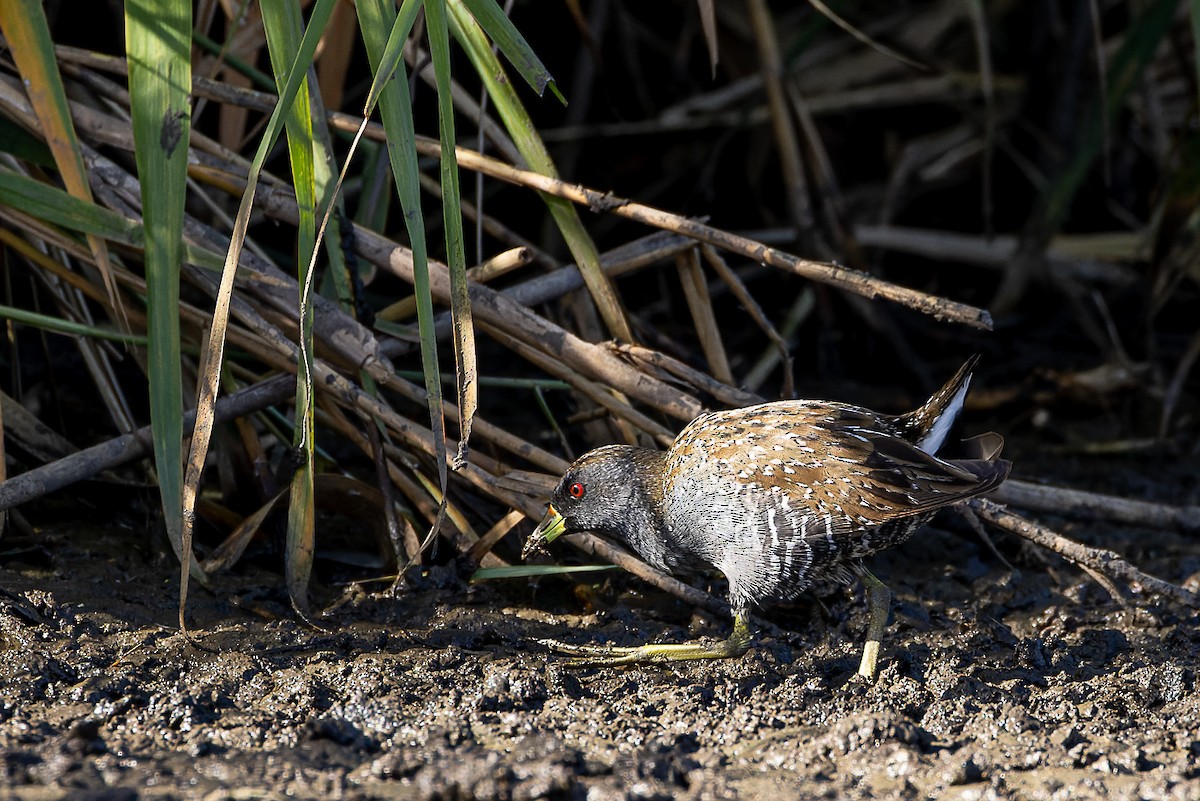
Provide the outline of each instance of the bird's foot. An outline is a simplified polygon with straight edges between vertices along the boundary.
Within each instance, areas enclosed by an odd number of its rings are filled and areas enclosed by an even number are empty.
[[[662,663],[703,659],[733,658],[744,654],[749,646],[749,642],[739,642],[732,638],[711,643],[697,642],[670,644],[648,644],[631,647],[604,645],[580,645],[564,643],[554,640],[540,640],[542,644],[561,654],[574,657],[564,664],[571,667],[604,667],[646,663]]]
[[[752,638],[749,626],[744,616],[739,615],[734,618],[734,629],[728,639],[712,642],[697,642],[657,644],[653,643],[630,647],[608,645],[570,644],[548,639],[539,642],[558,653],[573,657],[566,665],[572,667],[590,667],[617,666],[644,663],[664,663],[705,659],[721,659],[741,656],[749,649]]]

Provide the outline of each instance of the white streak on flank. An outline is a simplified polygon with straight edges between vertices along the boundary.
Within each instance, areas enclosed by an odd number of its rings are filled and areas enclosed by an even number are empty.
[[[933,455],[940,449],[951,428],[961,411],[970,385],[972,376],[968,376],[947,405],[945,410],[935,420],[929,432],[917,442],[917,447],[928,454]]]

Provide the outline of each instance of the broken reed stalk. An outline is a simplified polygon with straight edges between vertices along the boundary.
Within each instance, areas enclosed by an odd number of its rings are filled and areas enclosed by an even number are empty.
[[[1068,488],[1036,484],[1010,478],[989,496],[995,501],[1027,510],[1088,519],[1102,519],[1126,524],[1194,533],[1200,532],[1200,506],[1178,506],[1134,500]]]
[[[1193,592],[1142,572],[1112,551],[1090,547],[1061,535],[1045,527],[1027,520],[994,501],[984,498],[975,498],[967,502],[968,507],[983,520],[999,528],[1009,531],[1050,550],[1088,570],[1119,580],[1127,584],[1136,584],[1145,589],[1173,599],[1194,608],[1200,608],[1200,596]]]
[[[56,461],[13,476],[0,484],[0,511],[31,501],[79,481],[92,478],[104,471],[143,457],[150,453],[151,427],[147,425],[130,434],[126,434],[77,452]],[[222,422],[289,400],[294,394],[294,375],[284,374],[272,377],[222,398],[216,403],[216,419]],[[185,425],[190,423],[195,414],[193,409],[185,414]]]

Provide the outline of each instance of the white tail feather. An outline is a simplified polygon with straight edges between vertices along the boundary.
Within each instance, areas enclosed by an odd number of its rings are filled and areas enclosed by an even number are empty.
[[[943,444],[951,428],[962,410],[971,381],[970,375],[963,382],[943,412],[935,420],[927,433],[916,444],[919,449],[931,455],[936,454]]]

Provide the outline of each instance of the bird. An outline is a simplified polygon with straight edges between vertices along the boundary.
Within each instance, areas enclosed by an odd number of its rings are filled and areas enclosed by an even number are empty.
[[[874,683],[892,596],[890,590],[865,567],[864,558],[901,544],[932,518],[936,510],[991,491],[1007,479],[1012,463],[998,457],[1004,441],[995,433],[969,439],[973,458],[944,459],[937,456],[963,406],[977,359],[975,355],[920,408],[902,415],[882,414],[860,406],[831,401],[783,400],[701,414],[686,426],[665,451],[622,445],[604,445],[574,460],[552,492],[547,510],[522,550],[525,559],[563,535],[589,531],[630,550],[659,571],[684,576],[719,570],[727,580],[733,627],[728,638],[715,642],[651,643],[638,646],[580,645],[546,641],[558,652],[575,657],[571,664],[604,666],[740,657],[752,646],[751,612],[761,607],[791,601],[817,581],[863,582],[868,609],[867,635],[857,674]]]

